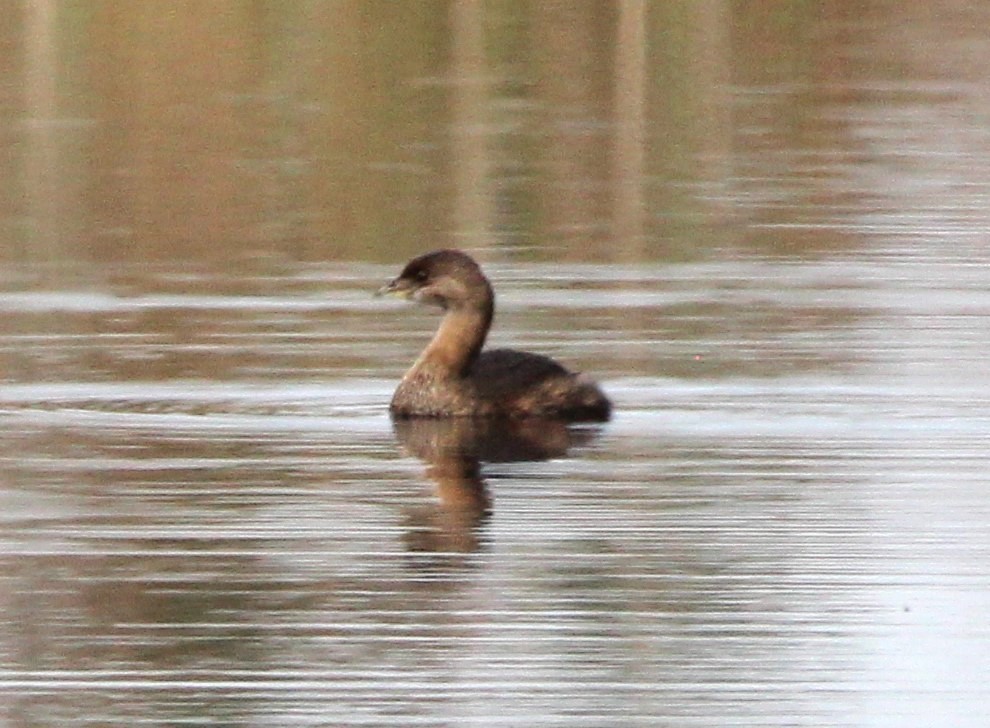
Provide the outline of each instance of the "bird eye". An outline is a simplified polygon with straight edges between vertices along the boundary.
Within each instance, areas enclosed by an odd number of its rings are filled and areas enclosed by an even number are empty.
[[[414,275],[414,279],[418,282],[424,282],[428,277],[428,272],[424,269],[418,269]]]

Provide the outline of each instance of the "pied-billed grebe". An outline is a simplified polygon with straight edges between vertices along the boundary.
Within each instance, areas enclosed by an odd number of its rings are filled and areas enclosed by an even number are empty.
[[[393,415],[399,417],[436,417],[459,416],[490,417],[547,417],[578,421],[605,421],[610,417],[611,403],[596,384],[583,376],[569,371],[551,359],[540,355],[506,349],[482,350],[494,314],[494,295],[491,285],[475,261],[465,253],[455,250],[438,250],[410,260],[399,276],[380,290],[379,294],[397,295],[420,303],[439,306],[445,313],[435,336],[403,378],[392,399],[390,408]]]

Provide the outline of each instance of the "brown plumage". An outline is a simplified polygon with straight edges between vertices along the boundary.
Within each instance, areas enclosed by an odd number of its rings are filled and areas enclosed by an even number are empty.
[[[445,313],[435,336],[400,382],[391,402],[391,413],[398,417],[436,417],[459,416],[490,417],[547,417],[578,421],[606,421],[610,415],[612,405],[596,384],[582,375],[571,372],[548,357],[509,349],[482,350],[494,313],[494,295],[491,285],[475,261],[467,254],[454,250],[438,250],[413,259],[406,265],[401,274],[379,292],[403,297],[421,303],[439,306]]]

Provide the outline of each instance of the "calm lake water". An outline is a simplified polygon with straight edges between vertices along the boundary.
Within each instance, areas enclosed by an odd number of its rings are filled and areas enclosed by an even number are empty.
[[[990,232],[990,43],[984,6],[869,3],[814,12],[757,1],[746,12],[702,2],[678,13],[665,3],[627,2],[550,11],[510,3],[424,3],[407,17],[352,3],[287,4],[284,12],[220,1],[210,15],[75,9],[39,2],[2,21],[3,99],[0,328],[0,726],[140,725],[453,726],[983,726],[990,699]],[[598,427],[524,423],[508,430],[467,422],[393,424],[386,413],[392,389],[437,325],[435,313],[371,296],[411,255],[439,245],[463,245],[482,260],[499,296],[492,343],[540,351],[597,377],[616,405],[614,421]]]

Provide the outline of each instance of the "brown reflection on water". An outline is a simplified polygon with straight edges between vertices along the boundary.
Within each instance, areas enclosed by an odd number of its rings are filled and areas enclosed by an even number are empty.
[[[988,101],[978,82],[988,50],[968,37],[986,12],[961,2],[935,17],[912,2],[892,8],[839,3],[824,10],[759,1],[736,9],[715,1],[682,5],[633,0],[616,4],[522,7],[466,2],[367,7],[344,3],[265,7],[227,0],[200,14],[102,3],[88,13],[50,3],[32,3],[4,16],[0,49],[5,128],[0,140],[1,259],[42,261],[99,275],[101,266],[120,261],[193,260],[202,265],[257,260],[402,259],[436,245],[499,246],[519,255],[549,259],[649,261],[699,258],[731,247],[786,255],[856,249],[865,231],[853,223],[890,206],[928,208],[931,192],[968,199],[966,188],[933,189],[918,185],[918,175],[978,186],[980,165],[965,160],[986,155],[980,120]],[[943,38],[955,38],[958,52],[930,54]],[[928,150],[917,168],[907,160],[918,149]]]
[[[469,418],[429,419],[400,419],[393,421],[393,429],[402,448],[426,464],[425,475],[435,486],[440,508],[419,509],[410,534],[410,548],[424,551],[469,552],[479,548],[483,537],[481,531],[491,514],[492,500],[482,472],[484,463],[532,462],[564,457],[572,446],[588,443],[596,431],[590,428],[573,428],[560,421],[536,419],[491,421]]]
[[[647,210],[694,207],[693,216],[707,214],[680,186],[698,172],[694,156],[719,157],[726,150],[724,32],[695,32],[669,16],[665,5],[636,0],[614,6],[546,6],[526,15],[506,8],[488,12],[478,3],[367,7],[346,3],[262,8],[239,2],[214,2],[205,14],[103,4],[88,14],[39,2],[10,24],[30,41],[23,72],[6,80],[14,98],[24,89],[27,101],[9,106],[15,127],[3,143],[9,154],[5,175],[24,191],[23,206],[11,199],[3,214],[13,238],[0,243],[4,257],[38,259],[106,261],[159,259],[240,260],[262,255],[311,259],[408,256],[428,245],[488,245],[493,238],[526,246],[551,240],[558,256],[575,259],[652,258],[667,251],[656,236],[674,232]],[[717,3],[691,10],[694,28],[718,28],[723,21]],[[681,56],[652,41],[661,34],[687,50]],[[59,63],[69,53],[80,63]],[[706,60],[686,65],[683,56]]]

